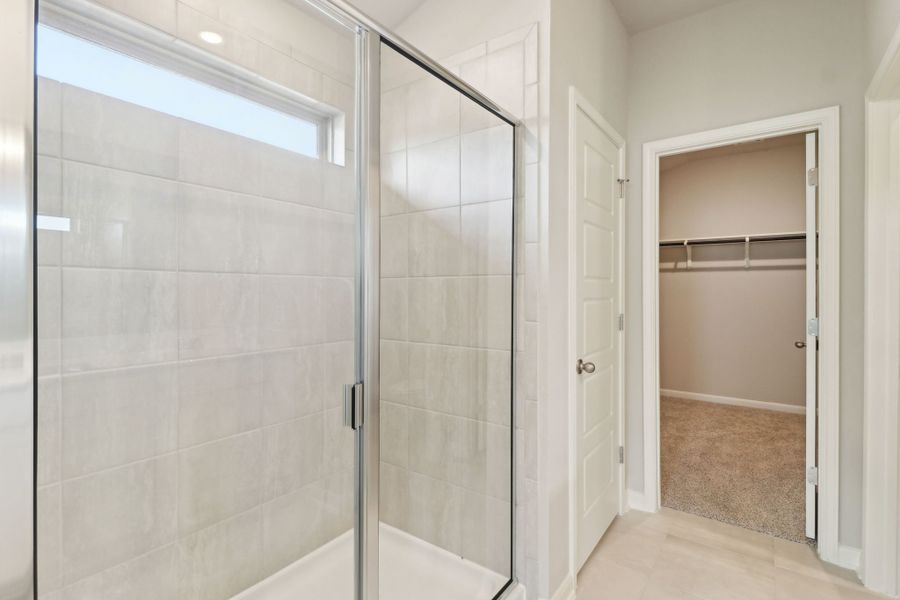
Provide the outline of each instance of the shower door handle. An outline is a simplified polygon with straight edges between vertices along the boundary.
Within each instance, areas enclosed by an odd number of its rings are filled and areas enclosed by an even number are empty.
[[[590,362],[586,362],[579,358],[576,364],[576,371],[579,375],[584,373],[591,374],[595,371],[595,367],[594,363]]]
[[[354,430],[358,429],[363,425],[364,419],[364,393],[363,384],[361,382],[352,384],[345,384],[344,389],[344,425]]]

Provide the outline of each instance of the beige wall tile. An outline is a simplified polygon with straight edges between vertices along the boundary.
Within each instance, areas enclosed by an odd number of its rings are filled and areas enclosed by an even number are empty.
[[[506,276],[492,276],[490,277],[468,277],[459,279],[459,334],[459,340],[462,345],[507,350],[511,348],[512,307],[511,278]]]
[[[381,278],[405,277],[408,275],[409,251],[409,218],[406,214],[382,218],[381,223],[382,248],[381,253]]]
[[[335,277],[353,277],[357,269],[357,221],[355,215],[329,211],[321,211],[319,219],[320,230],[319,234],[320,244],[317,250],[321,263],[319,272],[324,275]]]
[[[58,159],[40,155],[37,159],[36,172],[37,181],[36,196],[36,211],[38,215],[63,216],[62,199],[62,162]],[[69,235],[59,231],[37,230],[37,244],[38,248],[37,265],[61,265],[62,235]]]
[[[68,85],[62,85],[62,154],[63,158],[173,179],[179,174],[178,121],[167,115],[132,104]]]
[[[414,277],[431,276],[446,276],[459,274],[461,261],[460,232],[460,211],[459,206],[437,210],[431,210],[409,214],[409,221],[409,274]]]
[[[409,472],[406,468],[398,467],[382,461],[380,471],[380,518],[383,523],[408,531],[409,511]]]
[[[444,481],[410,471],[409,478],[409,502],[408,531],[419,538],[458,554],[461,546],[461,533],[460,529],[462,504],[460,489]]]
[[[259,581],[262,571],[262,521],[260,508],[255,508],[180,540],[178,544],[179,560],[179,597],[201,600],[216,600],[228,598]]]
[[[261,200],[247,196],[211,188],[192,185],[180,185],[178,189],[178,265],[181,270],[198,271],[254,273],[260,269],[261,233],[258,222]],[[161,241],[150,239],[150,243]]]
[[[252,351],[258,347],[260,286],[259,277],[250,275],[193,273],[180,273],[178,280],[179,310],[178,335],[179,354],[182,359],[196,358]]]
[[[122,268],[173,270],[177,267],[176,220],[177,184],[163,179],[70,161],[66,161],[63,167],[62,186],[63,191],[62,214],[71,219],[71,229],[62,236],[62,253],[64,265]],[[187,226],[198,224],[187,222]]]
[[[458,137],[454,137],[408,149],[407,154],[407,203],[410,210],[427,210],[458,205],[460,198],[460,146]]]
[[[263,540],[264,574],[271,574],[304,556],[329,540],[324,518],[325,502],[325,491],[321,483],[315,483],[298,490],[281,496],[263,505]]]
[[[266,425],[275,424],[321,411],[323,407],[324,373],[324,350],[319,345],[261,354],[261,384],[262,422]]]
[[[268,500],[301,488],[317,480],[323,475],[324,455],[324,426],[322,413],[308,416],[264,429],[263,497]]]
[[[161,365],[64,376],[62,380],[62,465],[64,478],[77,477],[115,466],[168,453],[177,448],[178,408],[177,370],[174,365]]]
[[[381,215],[390,215],[408,212],[407,193],[407,153],[401,150],[396,152],[382,153],[381,158]],[[381,135],[385,135],[385,128],[390,125],[383,122]],[[386,99],[390,96],[385,94]]]
[[[418,278],[409,280],[409,341],[445,344],[457,344],[460,340],[461,317],[460,302],[460,279],[435,277],[437,278]]]
[[[463,204],[507,199],[511,199],[513,195],[513,127],[504,124],[499,126],[466,134],[461,137],[461,200]]]
[[[172,455],[137,463],[67,482],[63,486],[63,500],[62,504],[64,577],[67,584],[138,556],[174,540],[176,535],[177,477],[177,461]]]
[[[38,379],[37,388],[37,410],[38,418],[37,441],[37,485],[41,486],[59,482],[61,474],[61,390],[59,377],[47,377]]]
[[[38,593],[42,595],[60,589],[62,582],[62,541],[61,486],[56,485],[39,489],[36,496],[37,506],[37,578]]]
[[[381,149],[383,153],[388,153],[406,149],[407,145],[406,125],[407,111],[407,88],[404,86],[382,93],[381,110]]]
[[[74,269],[67,268],[63,270],[62,325],[63,372],[117,367],[172,360],[177,357],[176,299],[177,285],[175,273],[164,272]]]
[[[178,447],[184,448],[258,428],[261,423],[263,398],[262,393],[262,355],[243,355],[237,356],[181,362],[178,366]]]
[[[512,272],[512,254],[513,242],[512,237],[513,223],[512,200],[504,200],[464,206],[461,209],[461,245],[460,252],[462,260],[461,273],[468,275],[506,275]]]
[[[437,78],[428,75],[409,85],[406,110],[407,140],[408,147],[412,148],[436,141],[459,136],[459,93]]]
[[[382,461],[404,468],[408,466],[409,444],[408,408],[404,405],[383,401],[381,405],[381,438],[382,442],[381,455]]]
[[[267,200],[258,200],[259,222],[259,233],[261,253],[260,260],[260,272],[270,274],[314,275],[324,271],[323,260],[320,246],[322,221],[320,211],[314,208]]]
[[[263,434],[258,430],[184,450],[178,454],[178,511],[179,531],[182,535],[202,529],[252,508],[260,503],[263,478]]]
[[[37,124],[37,152],[42,155],[53,156],[59,156],[61,152],[62,129],[61,124],[61,107],[62,87],[59,82],[42,77],[37,77],[37,112],[36,116]]]
[[[324,340],[328,342],[351,341],[355,339],[355,310],[354,281],[350,279],[325,278],[321,280],[321,301],[323,312]]]
[[[157,600],[163,598],[178,598],[177,582],[178,564],[177,548],[173,543],[159,549],[84,579],[66,588],[64,592],[66,599],[77,600],[95,600],[99,598],[106,600]]]
[[[322,320],[323,313],[327,308],[324,304],[323,288],[325,284],[323,280],[311,277],[277,276],[262,276],[260,282],[259,317],[260,321],[259,346],[264,349],[283,348],[320,343],[324,338],[324,324]]]
[[[37,293],[39,301],[37,309],[37,340],[38,356],[37,375],[42,376],[59,374],[61,366],[61,308],[62,294],[61,269],[57,267],[48,267],[40,266],[37,270]]]
[[[410,381],[409,372],[410,345],[403,342],[391,341],[382,339],[380,348],[381,352],[380,360],[381,374],[380,386],[382,400],[402,404],[406,404],[408,400],[409,386]]]

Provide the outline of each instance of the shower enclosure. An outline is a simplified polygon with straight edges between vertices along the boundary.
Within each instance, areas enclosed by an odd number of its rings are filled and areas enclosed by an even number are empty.
[[[0,26],[5,89],[0,93],[0,226],[3,318],[0,322],[0,490],[0,599],[408,599],[490,600],[513,591],[514,436],[513,369],[517,120],[447,70],[343,3],[294,0],[41,0],[12,0]]]

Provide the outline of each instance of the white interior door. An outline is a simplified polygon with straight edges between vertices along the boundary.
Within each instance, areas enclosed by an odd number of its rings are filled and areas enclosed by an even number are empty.
[[[620,246],[619,149],[616,144],[590,116],[576,107],[575,138],[575,234],[576,264],[575,273],[576,299],[575,322],[576,364],[576,463],[577,557],[580,569],[619,510],[619,368],[619,297],[620,275],[619,258]]]
[[[817,349],[818,330],[817,301],[817,202],[818,193],[817,144],[817,133],[807,133],[806,138],[806,160],[807,176],[806,199],[806,312],[807,324],[806,347],[806,437],[805,442],[806,454],[806,537],[816,539],[817,451]]]

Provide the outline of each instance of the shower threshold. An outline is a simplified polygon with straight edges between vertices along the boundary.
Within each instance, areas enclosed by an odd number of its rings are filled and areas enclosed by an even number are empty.
[[[490,600],[507,581],[506,577],[386,524],[380,525],[380,599],[385,600]],[[353,600],[353,531],[351,530],[236,596],[231,600],[295,600],[299,597],[321,600]],[[511,599],[522,597],[519,589],[510,594]]]

